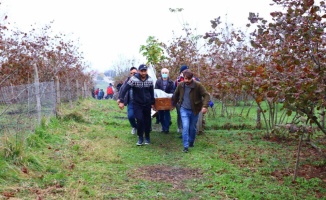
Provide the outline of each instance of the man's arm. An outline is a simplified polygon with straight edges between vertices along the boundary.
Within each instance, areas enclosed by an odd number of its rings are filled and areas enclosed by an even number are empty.
[[[173,102],[174,107],[177,103],[179,99],[180,87],[181,84],[179,84],[174,92],[173,97],[172,95]]]
[[[210,99],[210,95],[209,94],[205,88],[202,84],[198,84],[200,85],[200,95],[204,98],[203,100],[203,104],[202,113],[204,114],[208,111],[208,107]]]
[[[153,110],[154,108],[155,102],[154,91],[154,87],[152,86],[149,87],[150,91],[150,98],[152,99],[150,99]]]
[[[123,99],[126,94],[132,86],[132,82],[130,78],[123,88],[120,88],[119,97],[119,108],[122,109],[124,108],[124,104],[123,101],[124,103]]]

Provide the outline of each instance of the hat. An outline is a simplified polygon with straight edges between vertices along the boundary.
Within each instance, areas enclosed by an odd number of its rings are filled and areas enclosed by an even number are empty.
[[[138,69],[138,70],[142,71],[140,70],[147,70],[147,66],[145,64],[141,64]]]
[[[180,69],[180,73],[187,69],[188,69],[190,68],[186,65],[182,65]]]

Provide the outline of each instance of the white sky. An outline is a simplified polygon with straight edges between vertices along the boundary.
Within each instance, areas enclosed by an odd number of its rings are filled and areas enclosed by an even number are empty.
[[[173,38],[172,30],[181,34],[182,25],[182,21],[188,22],[191,28],[196,28],[198,34],[203,34],[210,30],[210,20],[221,16],[223,22],[228,22],[232,23],[237,27],[244,27],[248,22],[249,12],[255,12],[266,18],[269,16],[269,12],[274,9],[270,6],[271,0],[160,0],[121,0],[117,1],[103,0],[0,0],[3,3],[0,5],[1,11],[8,15],[8,21],[13,25],[24,31],[30,30],[31,25],[36,23],[37,26],[42,27],[54,20],[53,29],[55,31],[68,34],[71,40],[78,39],[85,58],[91,64],[92,68],[100,71],[104,71],[110,69],[111,64],[119,59],[122,56],[129,58],[135,57],[144,63],[145,60],[139,52],[140,45],[146,45],[146,39],[150,36],[154,36],[160,41],[167,42]],[[171,13],[168,8],[183,8],[182,14]],[[224,20],[227,13],[228,19]]]

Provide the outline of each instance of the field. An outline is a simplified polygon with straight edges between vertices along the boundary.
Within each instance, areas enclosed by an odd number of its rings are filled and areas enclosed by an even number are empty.
[[[123,199],[304,199],[326,199],[326,162],[324,157],[326,146],[325,136],[316,134],[313,138],[324,154],[322,154],[305,143],[300,157],[300,165],[297,180],[293,180],[298,141],[295,137],[282,140],[275,138],[264,138],[264,130],[255,129],[254,124],[255,109],[248,117],[237,116],[237,118],[223,117],[219,115],[219,104],[216,104],[215,117],[212,112],[206,116],[206,131],[198,136],[194,148],[190,149],[189,153],[182,153],[182,143],[176,130],[176,111],[172,110],[172,125],[169,134],[160,133],[160,125],[156,124],[153,118],[153,130],[151,134],[151,145],[136,147],[137,137],[130,133],[131,129],[126,116],[126,109],[121,111],[113,100],[101,101],[90,99],[77,102],[74,110],[62,108],[62,114],[57,118],[52,118],[49,123],[44,123],[22,144],[15,144],[13,138],[3,138],[6,144],[0,156],[0,197],[7,199]]]

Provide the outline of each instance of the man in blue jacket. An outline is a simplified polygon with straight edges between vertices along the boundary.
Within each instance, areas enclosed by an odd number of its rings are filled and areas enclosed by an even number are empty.
[[[133,96],[133,91],[131,88],[126,94],[124,97],[120,96],[121,92],[119,92],[118,101],[117,99],[118,104],[120,103],[120,99],[124,99],[123,103],[125,104],[123,105],[127,105],[127,113],[128,119],[132,128],[131,133],[134,134],[137,132],[137,126],[136,119],[134,115]],[[131,67],[130,70],[130,74],[121,87],[120,86],[121,91],[122,91],[124,87],[132,76],[137,73],[137,68],[135,67]]]
[[[150,144],[151,117],[151,108],[155,109],[154,104],[155,106],[153,79],[147,75],[147,66],[143,64],[138,67],[138,73],[137,73],[129,79],[127,83],[121,91],[120,97],[124,97],[131,88],[133,91],[133,97],[134,113],[137,123],[137,127],[138,141],[135,145],[139,146],[143,145],[144,139],[144,132],[145,134],[145,144]],[[123,110],[124,106],[123,99],[120,99],[119,107]]]

